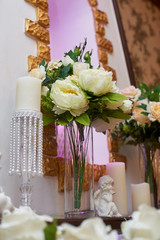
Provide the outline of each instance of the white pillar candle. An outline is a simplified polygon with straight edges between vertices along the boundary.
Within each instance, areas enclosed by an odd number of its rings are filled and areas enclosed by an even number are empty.
[[[111,163],[107,163],[107,174],[110,175],[111,179],[112,177],[114,181],[114,187],[115,193],[113,196],[113,200],[117,207],[120,214],[124,216],[127,216],[128,214],[127,194],[126,185],[126,179],[125,168],[125,164],[121,162],[115,162]]]
[[[132,207],[132,211],[134,211],[138,210],[138,206],[144,203],[149,205],[150,207],[151,203],[150,192],[150,188],[148,183],[141,183],[139,184],[131,184],[131,191]]]
[[[16,93],[16,110],[35,110],[40,111],[41,92],[41,80],[33,77],[27,76],[23,77],[22,77],[17,80]]]

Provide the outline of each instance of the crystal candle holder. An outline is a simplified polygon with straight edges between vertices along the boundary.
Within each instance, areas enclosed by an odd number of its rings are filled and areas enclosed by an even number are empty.
[[[42,165],[42,152],[43,130],[42,113],[38,111],[30,110],[19,110],[14,113],[11,120],[10,141],[10,145],[9,174],[11,175],[15,174],[22,177],[22,183],[20,188],[21,196],[21,206],[31,206],[31,201],[32,189],[31,178],[35,176],[43,176]]]

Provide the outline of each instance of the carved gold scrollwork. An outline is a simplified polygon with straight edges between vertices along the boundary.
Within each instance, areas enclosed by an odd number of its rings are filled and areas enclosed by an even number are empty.
[[[27,2],[37,7],[39,7],[45,11],[48,12],[48,0],[24,0]]]
[[[47,13],[40,8],[38,6],[36,9],[36,19],[38,23],[39,24],[44,27],[47,28],[49,27],[49,17],[48,13]]]

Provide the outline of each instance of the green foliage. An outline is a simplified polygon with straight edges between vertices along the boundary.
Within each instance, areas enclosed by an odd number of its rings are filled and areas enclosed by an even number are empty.
[[[48,224],[45,228],[44,231],[45,236],[45,240],[56,240],[57,226],[57,221],[55,218],[52,224]]]
[[[88,126],[90,125],[90,121],[89,117],[87,113],[85,113],[81,114],[80,116],[78,116],[75,118],[76,122],[77,122],[83,125]]]
[[[56,120],[56,117],[52,115],[47,114],[43,114],[43,124],[44,126],[48,125]]]

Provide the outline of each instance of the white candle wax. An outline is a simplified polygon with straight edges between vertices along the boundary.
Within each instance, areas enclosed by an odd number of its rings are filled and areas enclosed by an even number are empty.
[[[126,179],[125,168],[125,164],[121,162],[115,162],[111,163],[107,163],[107,175],[110,175],[111,179],[112,177],[114,181],[114,189],[116,193],[113,196],[113,200],[117,207],[120,214],[124,216],[127,216],[128,214],[127,194],[126,185]]]
[[[41,80],[33,77],[27,76],[23,77],[22,77],[17,80],[16,93],[16,110],[35,110],[40,111],[41,90]]]
[[[139,184],[131,184],[131,190],[132,206],[132,211],[134,211],[138,210],[138,206],[144,203],[149,205],[149,206],[151,205],[150,192],[150,188],[148,183],[141,183]]]

